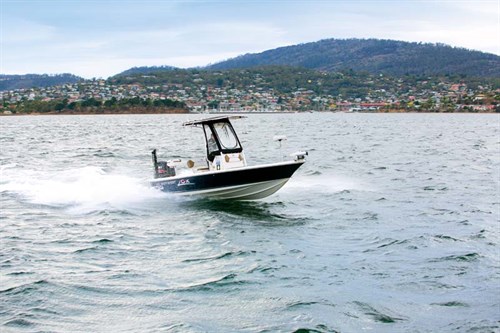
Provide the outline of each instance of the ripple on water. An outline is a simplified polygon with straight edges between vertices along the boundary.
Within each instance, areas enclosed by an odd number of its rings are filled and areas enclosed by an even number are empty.
[[[182,262],[188,263],[193,262],[202,262],[207,261],[218,260],[226,258],[237,257],[245,256],[253,253],[253,254],[257,252],[253,251],[238,251],[236,252],[227,252],[217,256],[201,258],[191,258],[183,260]]]
[[[251,115],[243,132],[248,132],[249,159],[267,163],[279,158],[277,147],[269,147],[268,137],[277,129],[301,134],[297,141],[287,140],[287,145],[312,146],[308,161],[276,195],[259,202],[225,202],[171,197],[153,190],[146,183],[151,175],[150,150],[155,147],[184,159],[203,152],[203,147],[189,148],[196,131],[184,136],[182,122],[195,115],[51,117],[3,117],[0,122],[0,132],[5,142],[0,159],[0,331],[17,332],[129,331],[134,332],[363,332],[498,332],[498,227],[498,182],[493,181],[500,166],[498,116],[345,114],[323,114]],[[259,154],[256,159],[251,158],[250,152]]]
[[[0,294],[11,295],[28,294],[30,293],[46,287],[50,285],[52,285],[53,284],[45,280],[38,280],[33,282],[23,284],[16,286],[10,287],[6,289],[0,290]]]
[[[322,324],[318,324],[313,328],[299,328],[293,331],[293,333],[340,333],[340,331],[338,331],[329,327],[326,325]]]
[[[104,244],[113,242],[113,240],[105,238],[101,238],[103,239],[99,239],[92,242],[93,243],[95,243]]]
[[[443,257],[437,258],[430,261],[432,262],[455,261],[458,262],[471,262],[479,260],[480,256],[478,253],[474,252],[470,253],[469,253],[458,255],[451,255]]]
[[[255,283],[256,282],[252,282],[236,279],[238,274],[232,273],[219,278],[213,278],[206,281],[201,282],[189,285],[180,286],[169,290],[176,292],[186,292],[190,293],[203,292],[213,292],[223,290],[228,291],[232,290],[236,287],[239,287]]]
[[[81,249],[79,249],[72,252],[76,254],[90,252],[94,252],[99,250],[99,247],[89,247]]]
[[[287,304],[286,306],[287,310],[294,310],[302,308],[306,308],[317,305],[321,305],[331,307],[336,307],[334,306],[336,305],[329,301],[325,300],[320,300],[322,301],[295,301]]]
[[[5,274],[8,276],[18,276],[27,275],[31,275],[35,274],[34,272],[26,271],[15,271],[17,272],[12,272]]]
[[[431,303],[431,305],[436,305],[446,307],[468,307],[470,306],[466,303],[458,301],[447,301],[449,302],[435,303]]]
[[[224,221],[242,223],[247,223],[250,221],[257,222],[271,226],[282,227],[283,225],[292,226],[301,225],[311,221],[311,218],[307,218],[291,215],[289,210],[285,213],[280,213],[275,211],[287,207],[280,201],[270,203],[264,202],[252,202],[224,201],[206,200],[198,200],[188,201],[182,204],[192,209],[205,210],[216,215]]]
[[[371,317],[374,321],[384,323],[394,323],[398,321],[406,320],[400,316],[397,316],[387,309],[382,310],[378,310],[373,307],[367,303],[356,301],[352,302],[362,311],[364,315]]]
[[[439,234],[440,235],[435,235],[434,238],[438,240],[446,241],[459,242],[463,242],[459,239],[455,238],[451,236]]]
[[[9,320],[2,325],[4,325],[10,327],[26,328],[35,326],[35,323],[31,321],[27,320],[23,318],[17,318],[19,319],[15,319]]]

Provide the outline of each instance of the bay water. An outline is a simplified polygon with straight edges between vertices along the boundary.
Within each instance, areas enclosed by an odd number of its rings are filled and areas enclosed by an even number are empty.
[[[309,150],[308,160],[279,192],[265,200],[248,202],[217,201],[170,196],[147,185],[153,174],[150,151],[156,147],[161,158],[202,159],[204,151],[201,130],[181,127],[184,121],[204,118],[196,115],[38,116],[0,117],[0,332],[500,332],[500,114],[358,114],[308,113],[304,114],[255,114],[233,122],[251,165],[279,161],[295,150]],[[288,136],[281,148],[272,139],[275,134]]]

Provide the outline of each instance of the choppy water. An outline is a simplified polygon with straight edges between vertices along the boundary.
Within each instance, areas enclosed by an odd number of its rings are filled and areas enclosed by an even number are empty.
[[[151,175],[150,150],[157,147],[160,154],[184,158],[202,154],[201,135],[196,129],[184,129],[179,124],[195,116],[167,115],[0,117],[0,332],[238,332],[323,332],[500,332],[500,226],[500,115],[471,115],[293,114],[289,115],[250,115],[247,120],[235,122],[249,159],[256,163],[280,160],[280,152],[271,137],[282,133],[289,138],[281,153],[309,148],[309,160],[286,186],[274,196],[259,202],[219,202],[173,198],[148,187],[145,182]]]

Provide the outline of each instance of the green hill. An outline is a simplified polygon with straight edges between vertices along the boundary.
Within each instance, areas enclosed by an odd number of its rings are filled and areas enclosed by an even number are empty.
[[[65,84],[70,83],[75,83],[83,80],[83,78],[70,74],[64,73],[66,74],[57,74],[53,75],[45,74],[36,74],[14,75],[8,75],[0,74],[0,91],[3,91],[19,89],[27,89],[37,87],[46,87]]]
[[[309,90],[319,95],[343,96],[345,98],[365,98],[369,92],[380,91],[390,92],[394,95],[419,91],[437,91],[442,89],[442,83],[460,82],[465,84],[471,89],[477,89],[481,86],[489,86],[493,89],[500,89],[500,80],[496,78],[489,78],[467,77],[462,75],[428,76],[405,75],[400,77],[380,74],[376,75],[361,71],[346,70],[337,72],[328,72],[289,66],[263,66],[241,69],[214,70],[200,69],[180,69],[165,71],[152,72],[147,75],[138,74],[134,75],[116,76],[108,79],[108,83],[118,85],[137,84],[154,87],[160,92],[165,85],[171,89],[178,89],[206,94],[209,87],[222,89],[230,91],[235,89],[241,91],[273,91],[278,94],[290,94],[300,89]]]
[[[165,71],[171,71],[177,69],[176,67],[170,66],[142,66],[138,67],[134,67],[115,75],[116,76],[120,76],[135,75],[139,74],[146,75],[153,73]]]
[[[390,40],[364,39],[328,39],[314,42],[278,48],[255,54],[247,54],[211,65],[206,68],[215,70],[253,67],[267,65],[286,65],[331,72],[346,70],[365,71],[374,74],[382,73],[396,76],[407,75],[433,75],[460,74],[469,76],[490,77],[500,77],[500,57],[493,54],[453,47],[442,44],[414,43]]]

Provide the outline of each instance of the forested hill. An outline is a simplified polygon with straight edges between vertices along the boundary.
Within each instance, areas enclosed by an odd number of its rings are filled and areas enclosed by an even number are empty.
[[[142,66],[140,67],[134,67],[115,75],[116,76],[121,76],[134,75],[138,74],[147,75],[153,73],[159,72],[176,70],[178,68],[171,66]]]
[[[500,57],[493,54],[453,47],[442,44],[414,43],[390,40],[364,39],[328,39],[320,41],[278,48],[255,54],[247,54],[208,66],[209,69],[222,69],[245,68],[267,65],[286,65],[333,72],[349,69],[356,71],[366,71],[373,74],[383,73],[397,76],[409,74],[416,75],[434,75],[459,74],[471,76],[490,77],[500,77]]]
[[[83,80],[83,78],[70,74],[57,74],[53,75],[47,74],[36,74],[14,75],[8,75],[0,74],[0,91],[12,90],[19,89],[26,89],[36,87],[46,87],[65,84],[70,83],[75,83],[79,81]]]

